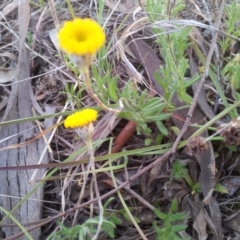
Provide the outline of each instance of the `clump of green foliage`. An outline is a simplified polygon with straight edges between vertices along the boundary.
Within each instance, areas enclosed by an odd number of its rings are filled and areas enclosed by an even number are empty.
[[[177,234],[181,231],[185,230],[185,229],[189,226],[179,223],[185,219],[185,215],[184,212],[177,212],[178,207],[177,200],[173,199],[169,210],[167,214],[163,213],[156,208],[155,209],[154,211],[156,215],[159,219],[163,221],[163,223],[161,227],[160,228],[157,221],[153,221],[154,230],[156,231],[157,235],[157,236],[156,240],[188,240],[184,238],[182,238]]]
[[[74,239],[83,240],[91,240],[93,235],[95,234],[97,230],[97,226],[99,221],[99,217],[89,218],[84,224],[73,226],[75,227],[68,228],[70,227],[65,227],[61,222],[57,222],[60,228],[60,230],[51,234],[47,239],[48,240],[76,240]],[[102,231],[105,232],[110,238],[114,238],[114,228],[116,227],[113,221],[109,221],[103,218]]]

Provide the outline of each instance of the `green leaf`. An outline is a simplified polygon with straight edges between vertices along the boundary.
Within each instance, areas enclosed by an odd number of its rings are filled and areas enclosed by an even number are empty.
[[[89,219],[84,223],[87,224],[98,224],[99,220],[100,219],[95,218],[91,218]]]
[[[169,128],[174,132],[176,136],[178,136],[180,132],[180,129],[175,126],[173,126]]]
[[[137,106],[138,109],[142,109],[145,108],[145,105],[148,104],[149,101],[151,101],[151,99],[147,99],[147,94],[145,90],[140,96],[138,99]]]
[[[161,121],[156,121],[156,124],[159,130],[163,135],[167,136],[169,134],[167,129]]]
[[[170,209],[172,213],[173,211],[173,213],[176,212],[177,212],[178,207],[178,203],[176,198],[175,197],[172,201]]]
[[[115,237],[114,230],[116,226],[115,225],[113,226],[111,222],[105,221],[104,223],[103,221],[102,227],[105,233],[106,231],[107,235],[111,238],[114,238]]]
[[[179,212],[175,214],[171,214],[170,217],[170,221],[172,222],[176,221],[183,220],[185,219],[185,215],[184,212]]]
[[[129,213],[124,212],[126,213],[123,213],[123,216],[127,221],[131,222],[131,220],[128,214]],[[138,223],[140,223],[140,220],[138,218],[134,217],[135,221]]]
[[[171,237],[167,239],[172,239],[171,234],[172,236],[171,232],[172,234],[172,226],[170,223],[166,228],[165,226],[164,233],[165,238],[166,236]]]
[[[86,228],[85,228],[82,226],[80,226],[79,231],[79,238],[80,240],[84,240],[87,234]]]
[[[179,232],[184,230],[189,226],[185,225],[176,225],[172,227],[172,231],[175,232]]]
[[[166,92],[168,84],[167,86],[167,82],[162,79],[158,71],[157,70],[154,74],[154,76],[160,86],[163,88],[164,92]]]
[[[167,215],[161,212],[156,208],[155,207],[154,212],[159,219],[164,220],[166,219]]]
[[[115,78],[110,80],[109,82],[108,80],[108,94],[110,99],[114,101],[118,101],[117,88],[117,80],[118,80],[116,76]]]
[[[146,101],[141,107],[142,109],[146,109],[151,112],[154,111],[163,111],[163,110],[165,106],[165,104],[162,99],[158,97],[159,98],[153,98],[149,100]]]
[[[107,207],[110,203],[111,202],[116,198],[113,197],[111,197],[108,199],[107,200],[103,207],[103,208],[105,212]]]
[[[118,214],[112,213],[110,216],[109,220],[115,224],[117,225],[121,225],[122,224],[122,220],[116,215]]]
[[[229,193],[227,189],[222,185],[218,183],[217,183],[215,187],[214,186],[214,191],[224,194],[228,194]]]
[[[184,178],[186,171],[187,171],[185,167],[187,165],[183,163],[179,161],[181,160],[179,160],[178,159],[172,164],[171,179],[177,178],[175,179]]]
[[[202,192],[201,191],[200,183],[198,182],[195,184],[194,185],[192,189],[192,194],[198,193]]]
[[[164,120],[171,117],[172,114],[171,113],[163,114],[164,113],[154,116],[147,116],[145,117],[147,121],[151,122],[156,121]]]
[[[162,134],[158,134],[156,137],[156,144],[159,145],[161,144],[163,139],[163,135]]]
[[[186,80],[184,83],[185,88],[187,88],[191,86],[199,80],[200,80],[201,76],[197,74],[193,76],[190,80]]]
[[[239,101],[240,101],[240,95],[237,91],[235,94],[236,94],[236,100]]]
[[[150,146],[151,142],[152,144],[152,139],[148,138],[146,138],[144,142],[146,146]]]
[[[176,6],[171,10],[171,16],[174,16],[185,8],[185,4],[180,4]]]

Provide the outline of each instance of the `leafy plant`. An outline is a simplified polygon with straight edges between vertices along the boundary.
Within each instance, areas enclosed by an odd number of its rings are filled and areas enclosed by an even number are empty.
[[[178,232],[185,230],[188,226],[186,225],[179,224],[179,221],[181,221],[185,219],[185,217],[184,212],[177,212],[177,200],[173,199],[171,206],[168,213],[167,214],[163,213],[156,208],[155,207],[154,212],[159,219],[163,220],[163,226],[159,228],[157,221],[153,221],[154,230],[156,231],[157,235],[157,240],[185,240],[185,238],[183,238],[179,237]]]
[[[235,0],[230,3],[231,4],[226,4],[225,8],[224,9],[225,16],[224,23],[224,31],[229,35],[231,35],[235,37],[239,37],[240,33],[240,24],[239,26],[240,18],[239,20],[240,12],[240,6],[239,1]],[[226,52],[227,52],[234,42],[236,40],[234,40],[228,36],[224,35],[223,35],[218,42],[221,47],[222,53],[223,57],[224,56]]]
[[[239,73],[240,75],[240,56],[238,52],[234,57],[225,57],[228,52],[233,50],[232,47],[235,43],[234,39],[224,35],[219,39],[219,44],[221,48],[222,57],[223,57],[226,63],[221,73],[226,84],[228,84],[231,90],[233,98],[238,101],[240,100],[240,94],[237,92],[240,88]],[[232,36],[235,37],[239,37],[240,33],[239,20],[240,10],[240,6],[239,1],[235,0],[228,4],[227,4],[224,10],[225,16],[224,26],[224,30],[227,34]]]
[[[166,102],[162,99],[158,97],[154,98],[153,97],[149,98],[146,90],[139,94],[129,82],[125,87],[122,92],[123,103],[125,107],[123,111],[118,115],[126,119],[135,121],[138,125],[138,131],[141,131],[147,134],[151,132],[150,128],[148,128],[147,123],[152,122],[156,122],[158,128],[160,132],[166,135],[168,132],[164,125],[160,122],[170,117],[172,113],[163,113],[166,106]]]
[[[72,240],[76,239],[81,240],[92,240],[91,236],[95,234],[96,233],[99,220],[99,217],[89,218],[85,223],[69,228],[70,227],[65,227],[61,222],[57,221],[58,224],[60,228],[60,230],[56,232],[51,234],[47,239],[48,240]],[[103,220],[102,229],[102,233],[106,233],[109,238],[114,238],[115,236],[114,231],[116,227],[116,225],[119,225],[123,223],[116,213],[109,213],[106,211],[107,205],[115,198],[110,198],[104,205],[103,210],[104,208],[104,215],[106,216]]]
[[[224,77],[229,83],[232,93],[232,95],[234,99],[239,101],[240,99],[240,95],[238,92],[238,91],[240,88],[240,82],[239,78],[240,72],[240,55],[238,52],[235,57],[228,62],[224,68],[223,67],[222,73]]]
[[[190,27],[179,27],[178,25],[169,23],[167,31],[163,24],[161,28],[161,20],[156,24],[155,22],[161,13],[162,18],[168,20],[172,17],[177,15],[184,7],[184,3],[180,0],[175,2],[175,3],[172,7],[171,11],[169,11],[168,6],[165,1],[159,1],[147,0],[147,8],[148,14],[153,23],[152,31],[156,37],[156,41],[159,45],[161,50],[161,55],[163,58],[165,65],[160,67],[161,76],[155,72],[155,76],[158,82],[162,87],[164,91],[164,98],[169,105],[171,105],[173,95],[176,93],[179,99],[187,103],[191,103],[192,99],[187,93],[187,88],[199,79],[199,76],[195,76],[189,79],[186,77],[189,66],[188,59],[186,55],[186,50],[189,46],[188,37],[190,33],[191,29]],[[168,15],[171,14],[171,17]]]
[[[47,239],[48,240],[75,240],[73,239],[85,240],[85,239],[89,240],[93,239],[90,236],[95,234],[97,230],[97,226],[99,221],[99,217],[95,217],[95,218],[88,219],[84,224],[75,226],[70,228],[69,227],[65,227],[61,222],[57,222],[60,228],[60,230],[51,234]],[[105,232],[110,238],[114,238],[114,232],[111,230],[116,227],[114,223],[105,219],[103,219],[103,225],[102,223],[103,232]]]
[[[175,179],[184,179],[188,185],[191,189],[193,195],[196,192],[200,192],[200,184],[198,183],[194,183],[188,172],[187,167],[186,169],[186,164],[183,163],[178,160],[176,160],[172,165],[172,169],[170,178],[170,182],[171,182]]]
[[[65,88],[65,92],[61,92],[67,95],[68,97],[67,102],[71,102],[73,105],[74,107],[75,105],[77,109],[81,108],[81,103],[82,93],[84,90],[84,88],[77,90],[77,89],[75,90],[73,85],[68,85],[70,84],[66,83]]]
[[[135,121],[138,126],[137,131],[146,134],[151,132],[150,128],[148,128],[147,123],[156,122],[159,131],[165,135],[169,133],[161,122],[162,121],[170,117],[172,113],[163,113],[166,106],[166,102],[161,98],[157,97],[155,98],[148,96],[147,90],[141,91],[130,79],[121,91],[117,85],[117,81],[118,77],[116,76],[112,78],[108,69],[104,76],[100,77],[97,69],[93,66],[93,76],[96,80],[95,84],[95,88],[98,95],[102,102],[106,104],[110,101],[116,103],[121,100],[124,106],[123,111],[118,116],[126,119]]]
[[[200,193],[201,191],[199,182],[195,183],[193,181],[188,172],[187,167],[186,169],[186,164],[182,163],[178,160],[176,160],[172,165],[172,169],[170,177],[170,182],[171,182],[175,179],[184,179],[187,183],[188,185],[191,189],[191,193],[194,194],[197,192]],[[228,193],[227,189],[222,185],[218,183],[217,183],[214,189],[215,192],[218,192],[224,194],[224,193]]]

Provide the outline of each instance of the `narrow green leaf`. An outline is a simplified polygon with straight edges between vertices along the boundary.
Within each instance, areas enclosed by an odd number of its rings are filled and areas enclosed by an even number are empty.
[[[156,208],[155,207],[154,212],[159,219],[164,220],[166,219],[167,215],[161,212]]]
[[[218,183],[217,183],[215,187],[214,186],[214,191],[224,194],[228,194],[229,193],[227,189],[225,189],[227,188],[222,185]]]
[[[173,211],[173,213],[176,212],[177,212],[178,207],[178,203],[176,198],[175,197],[172,201],[170,209],[172,213]]]
[[[167,129],[161,121],[156,121],[156,124],[159,130],[163,135],[167,136],[169,133]]]
[[[176,225],[172,227],[172,231],[177,233],[184,230],[189,226],[186,225]]]
[[[185,216],[184,212],[179,212],[175,214],[171,214],[170,219],[171,222],[182,220],[186,219],[185,218]]]

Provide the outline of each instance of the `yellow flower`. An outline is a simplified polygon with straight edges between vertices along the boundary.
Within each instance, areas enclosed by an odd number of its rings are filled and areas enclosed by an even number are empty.
[[[98,116],[98,112],[96,110],[92,109],[84,109],[86,110],[79,111],[74,113],[66,118],[64,122],[64,127],[67,128],[74,128],[83,127],[88,125],[96,120]]]
[[[88,54],[95,55],[100,48],[104,45],[106,37],[104,32],[101,27],[98,23],[91,19],[87,19],[75,18],[74,20],[65,22],[63,26],[58,33],[59,47],[68,54],[77,55],[84,55]]]

